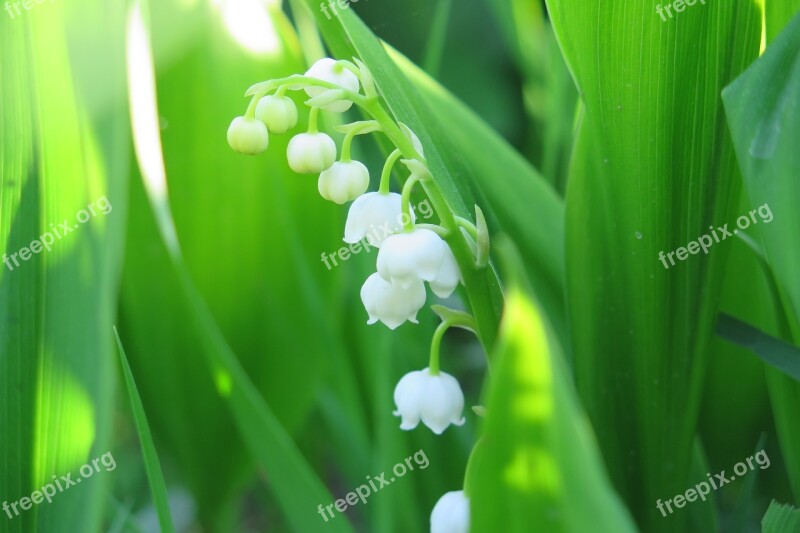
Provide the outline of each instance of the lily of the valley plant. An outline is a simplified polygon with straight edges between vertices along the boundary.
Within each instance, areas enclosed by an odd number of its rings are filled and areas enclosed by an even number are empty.
[[[431,201],[443,225],[418,224],[409,202],[415,184],[425,182],[430,190],[439,190],[424,157],[424,149],[418,137],[404,124],[395,121],[380,102],[370,71],[357,59],[352,62],[325,58],[316,62],[305,74],[263,82],[250,87],[245,96],[253,97],[244,115],[233,120],[227,134],[230,147],[243,154],[255,155],[267,150],[270,134],[283,134],[297,125],[298,111],[286,92],[303,90],[310,98],[304,103],[310,108],[307,131],[296,135],[290,140],[287,151],[288,166],[299,174],[318,174],[318,189],[323,198],[341,204],[351,201],[344,231],[344,242],[355,243],[366,237],[370,245],[379,249],[375,273],[366,279],[361,289],[361,298],[368,316],[368,324],[382,323],[393,330],[407,321],[417,324],[417,315],[427,300],[426,283],[437,297],[447,298],[464,282],[458,263],[447,241],[451,238],[468,238],[477,257],[486,257],[488,242],[485,229],[453,214],[444,202]],[[452,326],[475,331],[475,321],[470,314],[436,305],[432,308],[443,320],[433,335],[428,368],[407,373],[399,382],[394,392],[395,414],[401,418],[400,429],[413,430],[421,422],[438,435],[452,425],[463,425],[464,396],[457,379],[440,370],[439,349],[444,333]],[[378,191],[369,193],[369,170],[363,163],[351,159],[351,144],[356,136],[378,132],[385,134],[395,147],[383,166]],[[431,531],[466,532],[469,528],[469,503],[463,490],[444,494],[431,513]],[[340,152],[331,136],[317,129],[320,109],[339,113],[349,110],[354,103],[371,119],[342,125],[336,129],[345,134]],[[390,192],[390,177],[397,162],[404,164],[409,173],[400,193]],[[375,238],[377,228],[383,229],[383,238]]]

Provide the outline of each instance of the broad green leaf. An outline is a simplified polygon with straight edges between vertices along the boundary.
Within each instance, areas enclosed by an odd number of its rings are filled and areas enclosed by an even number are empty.
[[[762,533],[794,533],[800,530],[800,510],[788,505],[780,504],[773,500],[770,505],[762,521]]]
[[[758,55],[762,17],[754,4],[745,2],[697,3],[663,21],[656,10],[657,2],[547,0],[547,6],[556,35],[584,105],[568,184],[566,225],[567,293],[577,383],[614,481],[642,529],[651,532],[684,530],[685,512],[662,517],[653,502],[686,489],[707,355],[728,249],[724,241],[705,254],[691,255],[667,269],[658,258],[709,232],[709,227],[734,221],[738,187],[735,156],[726,130],[720,91]]]
[[[246,157],[232,151],[225,140],[226,131],[233,117],[243,114],[248,103],[241,93],[265,71],[280,76],[305,71],[293,32],[283,28],[284,16],[257,6],[251,16],[263,15],[255,30],[230,6],[215,6],[206,1],[191,6],[171,0],[152,5],[158,96],[171,207],[183,255],[191,275],[231,348],[282,424],[293,433],[303,426],[342,339],[329,334],[337,331],[338,288],[344,269],[327,270],[319,255],[341,247],[341,209],[320,198],[315,177],[292,174],[286,162],[286,145],[292,133],[271,136],[269,151],[261,157]],[[168,258],[152,243],[155,227],[144,208],[145,196],[134,191],[123,291],[123,329],[126,345],[154,431],[175,458],[197,498],[204,524],[216,519],[206,514],[221,514],[243,484],[251,481],[255,472],[224,404],[217,398],[211,377],[197,361],[198,342],[184,318],[188,311]],[[216,483],[207,483],[207,464],[212,461],[221,465]],[[254,53],[245,43],[272,45],[275,49]],[[317,329],[318,335],[286,334],[307,326]],[[176,26],[189,33],[179,40],[174,36]],[[202,412],[204,424],[196,424],[192,414]],[[218,449],[229,450],[222,458]]]
[[[786,331],[781,333],[800,344],[800,283],[800,216],[797,209],[797,199],[800,195],[800,156],[797,149],[797,140],[800,136],[800,16],[798,13],[778,37],[773,40],[762,57],[723,91],[723,99],[747,194],[752,205],[769,212],[774,219],[768,224],[760,224],[754,228],[775,283]],[[800,459],[795,451],[800,448],[800,428],[796,421],[797,410],[800,405],[800,385],[770,370],[767,375],[778,435],[796,498],[800,498]]]
[[[146,194],[161,237],[159,245],[164,247],[174,272],[187,314],[185,319],[200,342],[199,348],[218,392],[230,410],[236,426],[250,453],[266,475],[266,480],[289,525],[296,531],[311,531],[319,527],[321,518],[316,513],[317,505],[332,501],[331,496],[299,450],[268,404],[261,395],[231,349],[194,282],[183,258],[166,192],[166,173],[157,123],[158,112],[153,64],[150,49],[146,7],[146,0],[137,0],[129,16],[128,46],[129,64],[129,86],[135,146]],[[331,531],[352,531],[351,527],[345,516],[326,524]]]
[[[119,359],[135,423],[138,433],[149,484],[158,516],[160,526],[163,533],[174,533],[166,485],[158,456],[141,399],[121,341],[115,327],[114,331],[119,352]]]
[[[779,37],[767,49],[766,53],[722,93],[747,193],[753,206],[764,206],[775,220],[768,224],[755,225],[754,229],[761,238],[766,258],[778,283],[778,291],[795,338],[800,339],[800,277],[796,276],[800,268],[800,214],[797,209],[797,200],[800,196],[800,180],[796,179],[800,167],[800,154],[797,149],[797,140],[800,135],[800,18],[800,12]]]
[[[485,403],[487,412],[484,430],[467,473],[466,489],[471,505],[471,531],[478,533],[500,531],[513,533],[535,531],[583,533],[589,531],[636,532],[630,517],[607,477],[589,422],[580,405],[569,371],[551,327],[524,284],[521,262],[505,241],[507,286],[505,309]]]
[[[125,222],[128,143],[126,114],[119,104],[124,101],[123,10],[99,1],[35,4],[14,14],[4,9],[0,15],[0,226],[0,364],[0,499],[10,504],[30,495],[59,476],[79,477],[78,468],[111,450],[113,379],[112,327],[121,258],[121,241]],[[7,533],[100,531],[103,510],[114,473],[103,472],[25,511],[19,507],[10,519],[3,510],[0,514],[0,529]],[[100,76],[92,62],[70,51],[85,46],[98,50],[93,59],[108,66]],[[102,18],[100,27],[87,23]]]

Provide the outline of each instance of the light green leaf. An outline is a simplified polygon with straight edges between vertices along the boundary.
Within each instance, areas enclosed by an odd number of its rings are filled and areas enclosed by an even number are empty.
[[[521,263],[507,241],[502,244],[508,281],[506,304],[487,394],[485,427],[467,473],[466,491],[470,499],[472,512],[472,531],[476,533],[502,531],[511,533],[537,531],[583,533],[588,531],[631,532],[636,530],[620,499],[615,493],[606,474],[591,428],[578,400],[571,377],[551,327],[525,286]]]
[[[128,39],[129,55],[138,60],[129,64],[129,86],[135,146],[146,194],[156,221],[161,239],[160,246],[164,246],[178,283],[180,297],[187,314],[183,317],[199,341],[199,348],[218,392],[230,410],[236,426],[250,453],[266,475],[266,480],[289,525],[296,531],[312,531],[319,527],[323,519],[317,513],[317,506],[333,501],[330,494],[258,391],[233,352],[193,280],[176,237],[174,222],[166,193],[166,175],[161,147],[160,131],[156,130],[158,111],[146,11],[146,0],[137,0],[130,16]],[[345,516],[325,525],[328,530],[345,532],[353,530]]]
[[[53,476],[71,475],[74,480],[80,467],[110,450],[114,390],[112,319],[115,307],[125,220],[128,146],[127,114],[113,99],[123,100],[124,59],[122,33],[124,14],[120,5],[111,6],[99,1],[35,5],[35,11],[22,10],[14,17],[4,9],[0,15],[0,250],[0,269],[0,499],[11,504],[52,482]],[[111,474],[99,475],[24,511],[18,506],[12,518],[0,511],[0,530],[8,533],[99,532]],[[109,64],[100,77],[86,65],[91,61],[69,52],[83,44],[99,49],[92,60]],[[104,26],[97,27],[87,23],[99,9],[104,13]]]

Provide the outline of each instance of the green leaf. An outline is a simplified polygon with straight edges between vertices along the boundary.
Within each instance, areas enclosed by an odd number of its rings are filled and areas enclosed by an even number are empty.
[[[773,500],[770,505],[762,521],[762,533],[795,533],[800,530],[800,510],[796,509],[789,505],[780,504]]]
[[[303,130],[305,118],[287,135],[271,135],[269,150],[260,157],[246,157],[232,151],[224,139],[230,120],[244,112],[249,100],[242,97],[243,90],[265,71],[280,76],[305,71],[292,31],[277,32],[274,52],[256,55],[237,42],[228,28],[242,29],[242,18],[219,25],[219,7],[200,1],[190,6],[168,1],[151,5],[158,97],[169,191],[169,202],[186,267],[233,352],[284,427],[292,434],[304,428],[321,384],[328,379],[336,353],[341,351],[339,286],[346,269],[328,270],[320,259],[320,254],[341,247],[344,211],[319,196],[315,178],[292,174],[286,161],[286,146],[292,134]],[[190,312],[165,248],[152,245],[158,235],[142,186],[135,180],[128,233],[120,328],[154,434],[165,453],[173,457],[198,503],[198,511],[205,526],[235,514],[234,499],[256,473],[227,408],[216,392],[213,379],[197,358],[202,344],[184,318]],[[287,335],[305,323],[317,326],[320,335]],[[282,15],[272,16],[273,28],[257,28],[260,36],[281,28]],[[214,484],[207,481],[209,462],[219,465]],[[202,411],[204,424],[196,424],[192,415]],[[216,524],[220,530],[231,530],[231,525]],[[289,93],[302,106],[299,93]],[[302,354],[303,365],[294,355]]]
[[[466,491],[471,501],[473,532],[524,532],[537,531],[583,533],[591,531],[635,532],[633,522],[610,484],[588,421],[580,405],[571,377],[552,329],[525,285],[521,261],[508,242],[500,242],[508,281],[506,304],[485,403],[487,412],[483,435],[476,448],[467,473]]]
[[[165,533],[170,533],[175,531],[172,521],[169,505],[167,489],[160,463],[142,402],[121,341],[115,327],[114,331],[119,352],[119,358],[135,423],[139,436],[147,476],[157,513],[161,531]]]
[[[730,316],[721,314],[717,324],[717,333],[729,341],[748,349],[767,363],[795,380],[800,382],[800,349],[785,342],[770,336],[751,326]]]
[[[0,203],[0,333],[0,498],[11,504],[52,482],[52,477],[70,474],[75,480],[78,468],[110,450],[114,391],[112,318],[115,309],[127,199],[125,193],[129,147],[127,112],[117,104],[124,99],[123,6],[98,1],[35,5],[35,11],[0,15]],[[33,507],[10,518],[0,511],[0,528],[4,533],[100,531],[107,490],[114,476],[100,475]],[[90,60],[72,53],[84,46],[97,50]],[[103,12],[103,26],[95,25],[95,12]],[[98,77],[95,61],[107,66]]]
[[[796,178],[800,169],[800,154],[797,149],[797,140],[800,135],[800,14],[798,14],[780,36],[767,49],[764,55],[723,91],[723,99],[747,193],[753,206],[760,206],[775,219],[769,224],[756,225],[753,229],[761,237],[766,258],[777,280],[779,293],[795,338],[800,339],[800,277],[796,276],[800,268],[800,213],[797,209],[797,199],[800,195],[800,180]]]
[[[797,209],[797,199],[800,195],[800,153],[797,149],[797,140],[800,135],[800,15],[798,13],[780,35],[771,42],[763,56],[723,91],[722,96],[746,191],[752,206],[771,215],[770,224],[757,224],[752,230],[760,243],[775,286],[782,314],[780,322],[785,325],[781,335],[800,345],[800,278],[796,275],[800,268],[800,214]],[[795,496],[800,499],[800,457],[795,451],[800,448],[800,428],[795,421],[800,399],[800,385],[784,376],[766,372],[778,435]]]
[[[323,518],[317,515],[317,505],[330,503],[333,498],[305,459],[266,401],[262,397],[228,344],[206,303],[194,283],[175,233],[175,225],[166,194],[166,174],[161,146],[160,132],[156,129],[158,112],[152,62],[149,45],[149,26],[142,8],[147,0],[137,0],[129,24],[129,55],[139,60],[129,65],[129,86],[135,146],[146,194],[161,237],[160,246],[164,246],[175,275],[187,315],[183,317],[198,340],[200,350],[218,392],[230,410],[236,426],[250,453],[266,475],[266,480],[289,525],[296,531],[310,531],[318,529]],[[353,530],[345,516],[326,525],[326,530],[346,532]]]
[[[662,517],[653,502],[686,489],[708,351],[729,247],[719,243],[706,255],[693,255],[665,269],[658,256],[685,246],[710,229],[735,220],[738,183],[735,156],[725,125],[720,91],[758,55],[762,15],[753,3],[694,4],[672,19],[660,20],[654,2],[547,0],[549,14],[559,43],[580,94],[583,107],[568,184],[566,224],[567,293],[578,389],[589,413],[614,482],[643,530],[650,532],[685,530],[686,512]]]

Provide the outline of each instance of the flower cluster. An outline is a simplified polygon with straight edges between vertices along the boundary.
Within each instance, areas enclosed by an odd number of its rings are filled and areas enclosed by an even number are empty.
[[[418,183],[425,187],[437,187],[425,161],[422,143],[409,127],[393,120],[380,103],[371,73],[361,61],[349,62],[325,58],[316,62],[305,74],[256,84],[246,94],[253,97],[245,114],[232,120],[227,136],[230,147],[240,153],[254,155],[265,151],[269,144],[269,135],[285,133],[297,125],[298,111],[294,101],[285,95],[287,91],[304,91],[309,98],[305,103],[310,108],[307,131],[294,135],[288,143],[287,156],[289,166],[296,174],[318,174],[318,190],[322,197],[339,205],[351,201],[344,230],[344,241],[352,244],[367,238],[370,245],[378,249],[376,271],[365,280],[360,295],[368,316],[368,324],[382,323],[393,330],[406,322],[417,323],[417,315],[427,300],[426,282],[436,296],[447,299],[464,281],[456,257],[447,240],[465,235],[477,236],[478,230],[472,223],[451,214],[447,206],[432,202],[441,220],[443,208],[456,228],[417,223],[409,202],[412,190]],[[413,430],[421,422],[439,435],[449,426],[463,424],[464,395],[458,381],[452,376],[439,370],[439,347],[445,331],[452,326],[475,330],[474,319],[468,314],[438,306],[432,306],[443,320],[433,336],[429,367],[403,375],[394,392],[395,414],[401,418],[400,429]],[[387,158],[382,170],[378,190],[369,193],[370,173],[366,165],[350,158],[351,144],[356,136],[373,132],[384,132],[396,148]],[[431,515],[431,531],[467,531],[469,522],[468,501],[462,492],[451,492],[442,497]],[[331,136],[317,130],[319,110],[340,113],[347,111],[355,103],[373,119],[340,126],[337,130],[344,135],[340,152]],[[410,174],[404,182],[401,193],[390,192],[390,177],[398,161],[406,166]],[[477,253],[480,265],[480,247],[474,242]],[[383,229],[381,237],[374,229]]]

